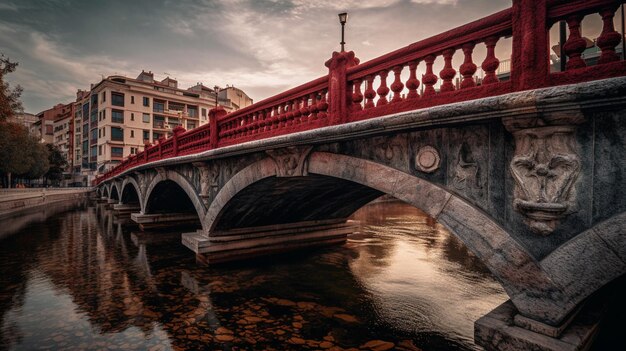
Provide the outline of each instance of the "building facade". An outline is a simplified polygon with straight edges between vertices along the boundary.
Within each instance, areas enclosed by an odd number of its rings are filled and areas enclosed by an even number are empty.
[[[80,172],[90,180],[97,174],[105,172],[119,163],[126,157],[142,151],[145,145],[154,143],[171,135],[173,129],[180,126],[188,130],[208,123],[208,111],[218,103],[229,112],[252,104],[252,100],[242,91],[233,87],[216,90],[198,84],[188,89],[179,89],[177,81],[169,77],[159,81],[155,80],[152,72],[142,71],[135,79],[116,75],[105,78],[91,87],[90,91],[79,91],[74,105],[73,151],[72,158],[75,165],[80,165]]]

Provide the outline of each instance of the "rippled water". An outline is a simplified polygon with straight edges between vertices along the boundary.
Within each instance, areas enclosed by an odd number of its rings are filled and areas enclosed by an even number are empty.
[[[101,206],[86,205],[70,210],[58,206],[27,220],[14,220],[0,228],[0,349],[19,350],[48,349],[141,350],[218,349],[340,349],[378,344],[383,349],[392,343],[399,350],[456,350],[475,349],[472,339],[474,321],[507,299],[503,290],[477,259],[439,225],[412,207],[398,203],[379,203],[362,208],[354,217],[362,222],[361,232],[350,237],[346,245],[234,264],[211,267],[198,265],[190,251],[180,245],[180,233],[143,233],[130,226],[125,226]]]

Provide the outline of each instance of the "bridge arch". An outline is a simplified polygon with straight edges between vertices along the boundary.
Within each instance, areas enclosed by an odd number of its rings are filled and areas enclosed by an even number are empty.
[[[508,232],[501,227],[487,214],[453,193],[423,179],[375,162],[350,156],[321,152],[314,152],[308,158],[308,175],[303,177],[276,177],[278,173],[276,163],[269,157],[248,166],[233,176],[220,190],[207,210],[203,220],[203,229],[210,235],[215,229],[223,229],[221,222],[228,216],[224,213],[229,210],[231,202],[240,201],[247,188],[253,189],[258,184],[279,179],[318,178],[324,181],[329,178],[341,181],[341,187],[345,184],[356,184],[360,186],[359,190],[368,189],[352,208],[344,209],[350,214],[373,199],[383,194],[388,194],[420,209],[438,221],[463,242],[488,268],[500,282],[516,307],[523,315],[553,325],[559,325],[576,306],[564,293],[562,287],[557,285],[541,266]],[[340,186],[336,191],[344,191]]]
[[[134,178],[130,177],[126,177],[122,183],[121,188],[121,198],[120,196],[121,203],[135,203],[139,204],[142,209],[143,207],[142,202],[142,198],[141,189],[139,185]]]
[[[120,192],[116,183],[114,182],[110,185],[109,198],[109,199],[114,200],[120,200]]]
[[[107,184],[105,184],[101,186],[101,192],[103,197],[109,198],[109,185]]]
[[[148,210],[149,202],[154,193],[155,188],[161,183],[169,181],[175,183],[179,188],[183,190],[192,204],[201,222],[205,216],[206,210],[197,192],[194,187],[186,178],[176,171],[168,170],[163,172],[159,172],[151,181],[143,197],[143,201],[141,203],[141,213],[145,214]]]

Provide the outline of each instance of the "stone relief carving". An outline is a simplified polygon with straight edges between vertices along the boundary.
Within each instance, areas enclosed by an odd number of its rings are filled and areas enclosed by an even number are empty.
[[[480,183],[480,168],[479,164],[475,158],[469,145],[465,142],[463,142],[458,153],[457,163],[455,167],[455,175],[452,182],[455,189],[459,190],[474,189],[480,190],[482,187]]]
[[[312,149],[312,146],[295,146],[286,148],[271,150],[267,150],[266,152],[274,161],[276,165],[276,171],[277,177],[289,177],[304,176],[308,175],[307,157]]]
[[[192,165],[197,168],[199,173],[200,192],[200,196],[203,200],[205,206],[209,207],[209,200],[213,193],[215,193],[218,187],[218,183],[219,171],[218,167],[216,163],[212,163],[208,164],[203,162],[197,162]]]
[[[433,173],[439,168],[440,164],[440,157],[438,151],[434,147],[430,146],[422,146],[418,151],[415,158],[415,165],[416,169],[422,172],[427,173]]]
[[[510,118],[503,121],[508,130],[513,134],[515,141],[515,152],[510,164],[510,170],[515,181],[514,200],[513,204],[515,209],[526,217],[526,222],[532,231],[538,234],[546,236],[553,232],[561,219],[574,211],[576,192],[574,185],[580,173],[581,163],[577,150],[577,142],[574,134],[578,124],[584,120],[581,114],[576,114],[569,116],[548,116],[520,119],[514,119]]]

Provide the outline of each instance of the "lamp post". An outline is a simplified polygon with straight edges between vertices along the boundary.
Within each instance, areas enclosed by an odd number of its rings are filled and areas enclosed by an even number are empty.
[[[216,85],[214,86],[215,96],[215,107],[219,106],[218,105],[218,95],[220,87]]]
[[[346,12],[338,14],[338,15],[341,26],[341,43],[340,41],[341,47],[341,52],[344,52],[345,41],[344,40],[344,31],[345,25],[347,21],[348,15]]]

